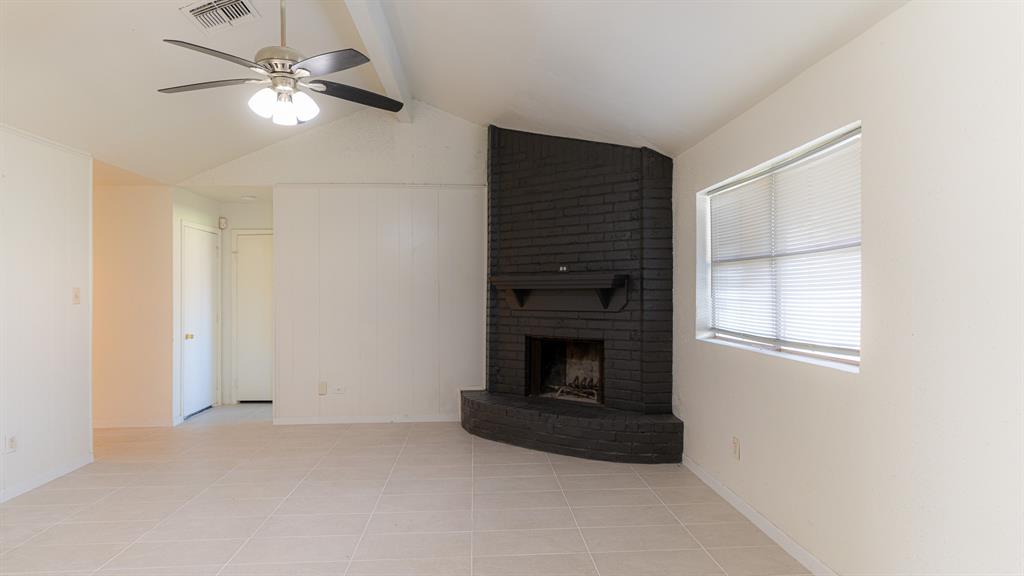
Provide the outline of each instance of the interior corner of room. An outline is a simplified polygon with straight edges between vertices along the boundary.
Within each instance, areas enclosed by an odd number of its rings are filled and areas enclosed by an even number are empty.
[[[0,574],[270,574],[299,568],[322,574],[758,576],[1024,574],[1024,2],[911,0],[705,3],[565,2],[535,3],[257,0],[99,3],[0,2],[0,254]]]

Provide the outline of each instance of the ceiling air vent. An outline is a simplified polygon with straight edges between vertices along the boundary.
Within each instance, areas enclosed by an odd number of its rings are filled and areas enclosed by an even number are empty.
[[[206,32],[211,33],[244,23],[253,21],[259,18],[259,14],[252,0],[201,0],[182,7],[181,12],[191,21]]]

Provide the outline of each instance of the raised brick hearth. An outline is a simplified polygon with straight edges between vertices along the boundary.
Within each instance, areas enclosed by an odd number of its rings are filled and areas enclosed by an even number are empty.
[[[605,460],[637,462],[678,462],[682,451],[682,422],[671,415],[672,367],[672,225],[671,206],[672,160],[651,150],[513,131],[491,126],[489,134],[489,271],[487,391],[463,393],[462,424],[467,431],[487,438],[554,452]],[[537,342],[566,342],[566,351]],[[554,361],[549,353],[542,362],[536,355],[554,349]]]
[[[606,409],[601,407],[544,398],[536,398],[490,393],[486,391],[462,391],[462,426],[468,431],[481,437],[539,450],[591,459],[637,463],[663,463],[680,461],[682,449],[682,423],[671,414],[642,414]]]

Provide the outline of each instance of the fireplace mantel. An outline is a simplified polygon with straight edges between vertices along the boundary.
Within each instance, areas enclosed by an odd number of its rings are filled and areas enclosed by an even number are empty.
[[[492,276],[489,281],[497,288],[503,292],[510,306],[520,310],[583,311],[599,310],[616,311],[623,309],[628,302],[629,274],[613,272],[557,272],[542,274],[515,274]]]

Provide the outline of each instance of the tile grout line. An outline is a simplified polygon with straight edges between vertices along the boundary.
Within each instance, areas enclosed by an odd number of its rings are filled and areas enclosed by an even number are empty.
[[[379,492],[373,507],[370,512],[365,526],[356,543],[353,548],[345,570],[342,576],[347,576],[355,560],[356,554],[362,544],[376,513],[380,503],[389,484],[400,459],[404,453],[408,445],[409,437],[412,432],[411,425],[405,433],[405,438],[402,445],[390,469],[387,477]]]
[[[90,573],[91,576],[96,575],[131,547],[138,543],[148,534],[154,530],[168,518],[180,511],[187,505],[207,491],[221,479],[225,477],[240,465],[236,463],[235,465],[226,470],[223,474],[190,498],[181,503],[178,507],[165,516],[158,520],[156,524],[150,529],[145,531],[132,541],[130,542],[114,555],[100,566]]]
[[[338,437],[310,469],[306,473],[293,488],[253,531],[252,533],[221,566],[215,576],[219,576],[256,535],[262,528],[295,492],[316,468],[344,438],[350,426],[346,426],[342,428]]]
[[[237,515],[228,510],[227,515],[233,517],[246,515],[251,517],[256,516],[255,520],[259,523],[248,538],[227,538],[228,534],[222,534],[224,538],[217,537],[212,540],[241,542],[239,546],[227,560],[195,564],[182,565],[178,570],[186,570],[194,566],[203,566],[213,575],[225,574],[230,570],[229,566],[239,558],[246,547],[260,542],[259,531],[267,525],[270,519],[284,509],[283,502],[298,493],[298,486],[315,483],[314,472],[330,461],[332,451],[343,445],[350,438],[351,426],[346,426],[325,436],[317,435],[308,436],[302,432],[296,435],[282,434],[279,429],[276,433],[266,428],[249,428],[239,429],[243,434],[235,434],[232,428],[222,428],[222,424],[232,424],[232,422],[219,420],[209,423],[203,421],[201,427],[183,430],[186,434],[183,441],[190,446],[181,450],[175,450],[173,454],[163,455],[170,460],[161,459],[138,461],[134,459],[138,452],[136,444],[143,445],[152,445],[156,448],[162,448],[164,436],[149,431],[144,438],[140,438],[139,442],[120,442],[106,455],[117,461],[119,454],[131,456],[124,464],[155,465],[153,469],[142,473],[100,474],[96,476],[113,478],[120,476],[124,477],[155,474],[162,472],[193,472],[198,479],[208,479],[195,487],[195,491],[191,497],[187,497],[187,493],[174,498],[159,499],[160,487],[179,486],[183,484],[153,484],[143,483],[138,485],[138,489],[142,489],[141,498],[133,497],[136,487],[134,479],[123,486],[88,486],[81,488],[54,488],[57,495],[64,493],[71,495],[72,492],[79,491],[88,498],[87,492],[93,491],[99,493],[101,489],[110,490],[92,502],[67,506],[71,510],[67,514],[59,512],[55,515],[56,521],[33,522],[27,526],[39,531],[30,535],[23,541],[0,554],[0,564],[7,553],[23,547],[27,548],[44,550],[48,548],[55,549],[76,544],[72,542],[45,543],[41,541],[42,534],[59,526],[78,525],[83,526],[125,523],[136,523],[142,527],[152,520],[153,526],[142,531],[139,536],[130,542],[122,539],[109,543],[113,556],[97,568],[90,572],[88,568],[80,573],[93,575],[112,568],[120,557],[132,558],[135,556],[126,554],[131,547],[144,540],[148,542],[189,542],[195,540],[187,534],[182,535],[184,539],[168,534],[168,538],[153,541],[147,538],[156,533],[161,525],[167,524],[168,519],[191,505],[196,504],[199,499],[210,496],[220,488],[239,487],[249,483],[223,484],[223,481],[249,469],[250,464],[264,459],[257,448],[251,448],[249,442],[245,437],[255,435],[264,441],[274,442],[274,447],[280,444],[279,449],[273,447],[267,452],[273,454],[275,458],[288,458],[290,447],[306,449],[327,450],[312,463],[312,468],[307,468],[302,477],[281,501],[268,514],[244,514],[245,510],[240,510]],[[667,509],[675,525],[682,527],[684,532],[690,536],[693,541],[687,548],[674,547],[647,551],[652,552],[665,552],[688,549],[690,554],[695,554],[698,549],[711,559],[713,564],[726,576],[730,574],[724,567],[710,552],[720,548],[735,549],[752,549],[775,548],[771,545],[720,546],[706,546],[694,536],[691,528],[703,525],[724,525],[742,523],[741,521],[718,520],[720,521],[684,523],[681,518],[687,515],[685,505],[690,503],[685,501],[674,508],[667,504],[672,500],[671,494],[674,486],[681,485],[676,482],[671,482],[664,486],[656,480],[657,474],[650,479],[641,474],[642,465],[629,465],[628,469],[605,472],[594,472],[592,468],[576,468],[570,467],[569,471],[579,471],[583,473],[558,474],[557,468],[561,465],[554,455],[542,455],[550,472],[544,475],[530,474],[523,476],[514,473],[515,467],[521,463],[480,465],[483,472],[490,470],[514,472],[509,475],[500,474],[496,476],[481,476],[477,471],[477,451],[483,460],[490,461],[493,457],[486,444],[474,441],[470,442],[471,456],[468,478],[471,482],[471,503],[470,510],[471,518],[469,552],[470,567],[467,573],[471,576],[475,575],[475,563],[476,554],[474,538],[476,533],[488,533],[487,529],[478,531],[475,526],[475,511],[480,508],[475,502],[477,490],[475,480],[479,478],[483,481],[493,480],[499,483],[500,490],[482,493],[484,497],[500,497],[505,494],[518,493],[526,498],[525,503],[530,504],[529,494],[545,492],[560,494],[565,504],[561,506],[532,506],[528,508],[482,508],[500,515],[503,510],[561,510],[568,508],[573,519],[574,526],[579,534],[596,572],[600,576],[600,572],[596,560],[596,554],[591,548],[584,535],[575,513],[575,507],[569,504],[567,495],[569,490],[578,493],[586,493],[587,499],[595,498],[596,506],[578,506],[581,510],[594,509],[608,509],[641,507],[654,508],[659,507]],[[345,570],[342,574],[355,574],[351,571],[359,568],[354,566],[355,556],[365,541],[366,535],[376,536],[378,532],[370,533],[370,524],[378,516],[383,518],[390,514],[379,508],[390,482],[399,480],[402,476],[402,470],[409,470],[414,478],[422,475],[414,472],[420,470],[428,477],[435,473],[431,468],[437,468],[442,473],[444,466],[428,464],[421,466],[407,466],[400,463],[400,458],[417,446],[418,441],[412,439],[415,430],[411,428],[400,434],[404,437],[402,442],[386,443],[391,450],[398,448],[398,453],[389,467],[389,471],[379,491],[374,505],[369,514],[352,512],[339,514],[345,516],[362,516],[366,518],[366,524],[362,530],[349,558]],[[102,507],[104,503],[120,505],[123,499],[126,508],[130,510],[136,501],[141,505],[151,503],[163,503],[158,512],[164,516],[158,518],[154,517],[141,520],[137,519],[103,519],[102,515],[94,519],[78,519],[83,511]],[[571,490],[565,489],[562,480],[575,478],[581,481],[598,476],[606,476],[609,481],[614,480],[616,476],[623,477],[630,474],[637,475],[641,478],[642,486],[635,488],[587,488],[585,481],[582,486]],[[638,493],[642,491],[653,492],[658,505],[651,502],[644,504],[610,504],[602,502],[601,494],[605,492],[626,495],[630,493]],[[517,480],[548,478],[555,477],[557,488],[546,490],[527,490],[507,489],[514,486]],[[565,551],[554,551],[547,553],[535,553],[531,554],[511,553],[507,549],[503,548],[492,553],[480,556],[480,558],[495,558],[529,556],[540,557],[565,554]],[[434,534],[438,533],[465,534],[465,530],[440,531],[428,529],[414,532],[398,531],[388,531],[384,534],[399,534],[410,535],[415,542],[417,534]],[[282,516],[296,518],[322,516],[328,512],[311,512],[298,514],[285,514]],[[443,447],[451,442],[433,441],[425,437],[423,447]],[[242,564],[233,564],[237,567],[252,566],[272,563],[274,560],[261,560]],[[192,454],[200,459],[189,466],[181,454]],[[313,564],[324,560],[296,560],[296,564]],[[223,451],[236,448],[245,454],[230,455]],[[188,465],[189,470],[164,470],[164,468],[174,468],[182,465]],[[645,524],[644,526],[668,528],[672,523],[665,524]],[[412,496],[434,494],[434,492],[414,492],[406,495]],[[37,508],[42,509],[51,507],[26,505],[17,507],[29,509]],[[495,531],[540,530],[535,528],[525,528],[523,529],[504,529]],[[397,514],[420,511],[416,510],[393,510]],[[299,468],[291,471],[296,473],[307,466],[286,466],[290,468]],[[451,556],[446,554],[445,557],[455,559],[466,557],[458,554]],[[458,474],[450,478],[467,478],[466,474]],[[238,458],[235,464],[223,461]],[[155,446],[149,439],[162,441]],[[512,485],[504,486],[503,481],[512,481]],[[216,469],[221,466],[228,466],[222,472]],[[540,468],[545,467],[545,462],[539,460]],[[293,478],[298,478],[297,474],[288,474]],[[213,477],[211,473],[219,473],[218,477]],[[187,479],[182,479],[188,485],[191,481]],[[342,560],[336,565],[340,570]],[[478,443],[482,450],[475,450]],[[258,414],[254,411],[252,414],[254,419]],[[42,546],[36,546],[32,543],[42,543]],[[263,468],[254,468],[255,473]],[[105,542],[96,542],[96,544],[108,544]],[[154,478],[158,480],[168,480],[164,478]],[[663,496],[659,491],[667,491]],[[166,569],[176,569],[172,565]],[[213,464],[217,464],[216,468],[211,469]],[[448,478],[447,472],[442,478]],[[452,496],[460,492],[451,492]],[[551,528],[546,530],[563,530]],[[329,515],[340,515],[333,512]],[[613,523],[607,526],[618,526]],[[674,473],[666,470],[669,475]],[[52,553],[40,552],[45,555]],[[363,503],[369,503],[363,498]],[[172,443],[180,446],[184,444]],[[268,460],[275,460],[268,456]],[[172,440],[175,437],[166,437]],[[490,485],[485,482],[485,487]],[[335,434],[339,435],[331,439]],[[146,482],[145,477],[141,481]],[[78,498],[72,497],[72,501]],[[451,466],[453,470],[457,467]],[[659,487],[655,488],[656,483]]]
[[[408,535],[445,534],[466,534],[467,530],[423,530],[413,531],[377,532],[376,535],[389,536]],[[509,528],[480,530],[481,533],[508,532],[544,532],[573,530],[572,526],[565,528]],[[627,525],[613,524],[605,524],[588,526],[588,528],[602,529],[613,528],[664,528],[678,525],[672,522],[671,524],[631,524]],[[759,544],[761,545],[716,546],[711,549],[740,549],[773,548],[778,546],[773,544]],[[147,539],[147,542],[196,542],[197,538],[165,538],[163,539]],[[274,538],[285,539],[299,539],[338,536],[343,536],[347,534],[325,534],[317,536],[280,536]],[[408,512],[388,513],[379,514],[416,514],[436,512],[457,512],[461,510],[414,510]],[[515,553],[511,554],[487,554],[482,556],[499,556],[542,555],[548,553]],[[219,537],[215,538],[202,538],[201,541],[219,541],[238,540],[242,538]],[[51,544],[53,545],[33,546],[39,548],[58,548],[77,545],[75,544]],[[299,515],[278,515],[278,517],[300,518],[313,515],[301,514]],[[667,548],[658,550],[674,550],[697,549],[698,545],[690,548]],[[256,518],[256,516],[227,516],[232,519]],[[366,516],[366,514],[354,513],[349,514],[343,513],[337,515]],[[96,542],[96,544],[117,544],[121,542]],[[562,508],[544,510],[564,510]],[[627,552],[628,550],[616,551],[615,552]]]
[[[79,509],[75,510],[75,512],[51,524],[48,524],[37,533],[33,535],[29,538],[15,546],[0,553],[0,557],[5,556],[13,551],[23,547],[31,547],[29,544],[44,533],[49,531],[58,526],[78,523],[68,521],[72,519],[78,514],[114,496],[135,486],[131,485],[126,485],[124,486],[116,487],[108,494],[95,501],[83,506]],[[173,462],[168,460],[142,460],[140,461],[131,460],[121,462],[119,463],[128,464],[137,464],[141,463],[158,465]],[[147,430],[145,435],[142,436],[140,440],[144,440],[151,436],[155,437],[158,434],[156,429]],[[107,561],[108,563],[119,555],[125,549],[121,549],[114,557]],[[124,442],[127,444],[135,444],[139,442],[139,440],[133,440],[129,442]],[[104,461],[102,457],[97,460],[94,459],[93,463]],[[195,446],[191,446],[183,450],[182,453],[186,452]],[[124,475],[130,475],[134,476],[138,473],[124,473]],[[191,499],[191,498],[184,500],[183,505],[188,503]],[[162,522],[162,519],[157,521],[157,523],[154,528]],[[225,475],[233,469],[235,468],[233,467],[226,471]],[[144,535],[150,531],[145,531],[139,538],[143,537]],[[127,545],[130,546],[138,541],[133,541]],[[95,437],[94,439],[93,452],[95,452]],[[63,476],[61,478],[68,476],[74,472],[73,472]],[[106,563],[98,569],[99,570],[103,568],[106,564]],[[203,492],[201,491],[194,496],[197,496]],[[79,490],[77,489],[66,489],[69,490]],[[83,488],[87,490],[92,488]],[[99,474],[106,476],[107,474]],[[176,509],[172,514],[179,509]],[[143,486],[147,485],[139,485]],[[59,490],[63,489],[55,489]],[[142,521],[146,520],[138,520]],[[111,543],[115,544],[119,543]]]
[[[631,467],[644,483],[672,516],[686,532],[691,539],[697,544],[704,553],[721,571],[724,576],[729,576],[727,571],[708,550],[703,543],[696,538],[689,528],[664,501],[661,496],[649,483],[643,475],[636,471],[633,464]]]
[[[561,492],[563,498],[566,502],[571,517],[585,548],[587,555],[591,562],[597,576],[601,576],[600,572],[593,554],[577,520],[573,508],[569,503],[563,486],[549,454],[546,455],[547,460]],[[637,472],[633,471],[634,475]]]
[[[99,503],[128,488],[128,486],[122,486],[115,489],[110,493],[89,504],[86,505],[66,517],[47,525],[38,532],[34,534],[24,541],[15,546],[0,552],[0,558],[22,547],[30,547],[29,544],[43,534],[60,525],[68,524],[67,520],[72,518],[79,513]],[[40,507],[45,508],[45,506]]]

